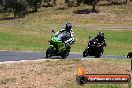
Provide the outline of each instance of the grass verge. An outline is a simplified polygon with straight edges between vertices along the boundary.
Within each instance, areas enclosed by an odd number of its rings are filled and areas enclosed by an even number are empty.
[[[50,40],[51,30],[47,30],[50,28],[46,27],[44,28],[33,26],[20,25],[18,26],[5,26],[1,28],[0,29],[0,49],[3,50],[27,50],[42,51],[46,51],[49,45],[48,40]],[[103,31],[104,32],[106,37],[106,41],[108,45],[109,46],[105,48],[105,53],[103,54],[110,55],[127,55],[128,52],[132,50],[132,45],[131,47],[132,41],[132,31],[126,30],[92,30],[78,27],[74,29],[75,31],[75,38],[76,42],[75,43],[72,47],[72,52],[78,52],[82,53],[83,51],[87,46],[89,36],[95,37],[99,31]],[[57,27],[56,31],[59,30],[59,27]]]

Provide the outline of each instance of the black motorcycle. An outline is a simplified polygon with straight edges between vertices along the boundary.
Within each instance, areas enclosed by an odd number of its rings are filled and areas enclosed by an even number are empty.
[[[95,56],[95,58],[101,58],[99,57],[103,54],[104,50],[103,47],[104,47],[102,43],[98,43],[97,39],[89,37],[89,39],[90,39],[88,43],[88,47],[84,50],[83,55],[83,57],[91,56]]]

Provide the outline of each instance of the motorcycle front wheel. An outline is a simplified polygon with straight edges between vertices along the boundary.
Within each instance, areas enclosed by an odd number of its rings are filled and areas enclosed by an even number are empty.
[[[99,54],[94,56],[96,57],[94,58],[100,58],[101,55]]]
[[[100,52],[96,54],[95,57],[96,58],[100,58],[100,57],[103,53],[104,52]]]
[[[83,57],[87,57],[88,55],[88,48],[86,48],[83,53]]]
[[[68,51],[64,51],[64,52],[61,56],[62,58],[66,58],[69,54],[69,52]]]
[[[52,47],[49,47],[46,52],[46,58],[48,58],[52,57],[53,49]]]
[[[101,54],[102,56],[104,51],[102,48],[102,51],[98,51],[96,55],[95,54],[95,58],[100,58]]]

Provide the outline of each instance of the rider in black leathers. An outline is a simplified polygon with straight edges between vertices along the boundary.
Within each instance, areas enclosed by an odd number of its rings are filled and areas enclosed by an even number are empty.
[[[103,32],[99,32],[99,34],[94,38],[98,40],[97,41],[99,44],[100,42],[103,48],[105,46],[106,48],[107,45],[105,41],[104,33]]]

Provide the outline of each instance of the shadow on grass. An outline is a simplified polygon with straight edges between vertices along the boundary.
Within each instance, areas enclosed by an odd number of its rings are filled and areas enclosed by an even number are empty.
[[[6,17],[0,18],[0,21],[8,20],[12,20],[24,18],[26,16],[24,15],[25,16],[17,17]],[[30,12],[26,13],[26,15],[30,14],[39,12],[34,10],[32,11],[28,11]]]
[[[91,9],[85,9],[81,10],[73,11],[73,13],[78,14],[86,14],[95,13],[99,13],[99,11],[98,10],[94,10],[94,11]]]
[[[40,11],[33,10],[31,11],[30,11],[26,14],[30,14],[39,12]]]
[[[0,21],[9,20],[19,19],[14,17],[13,17],[10,17],[6,18],[0,18]]]

